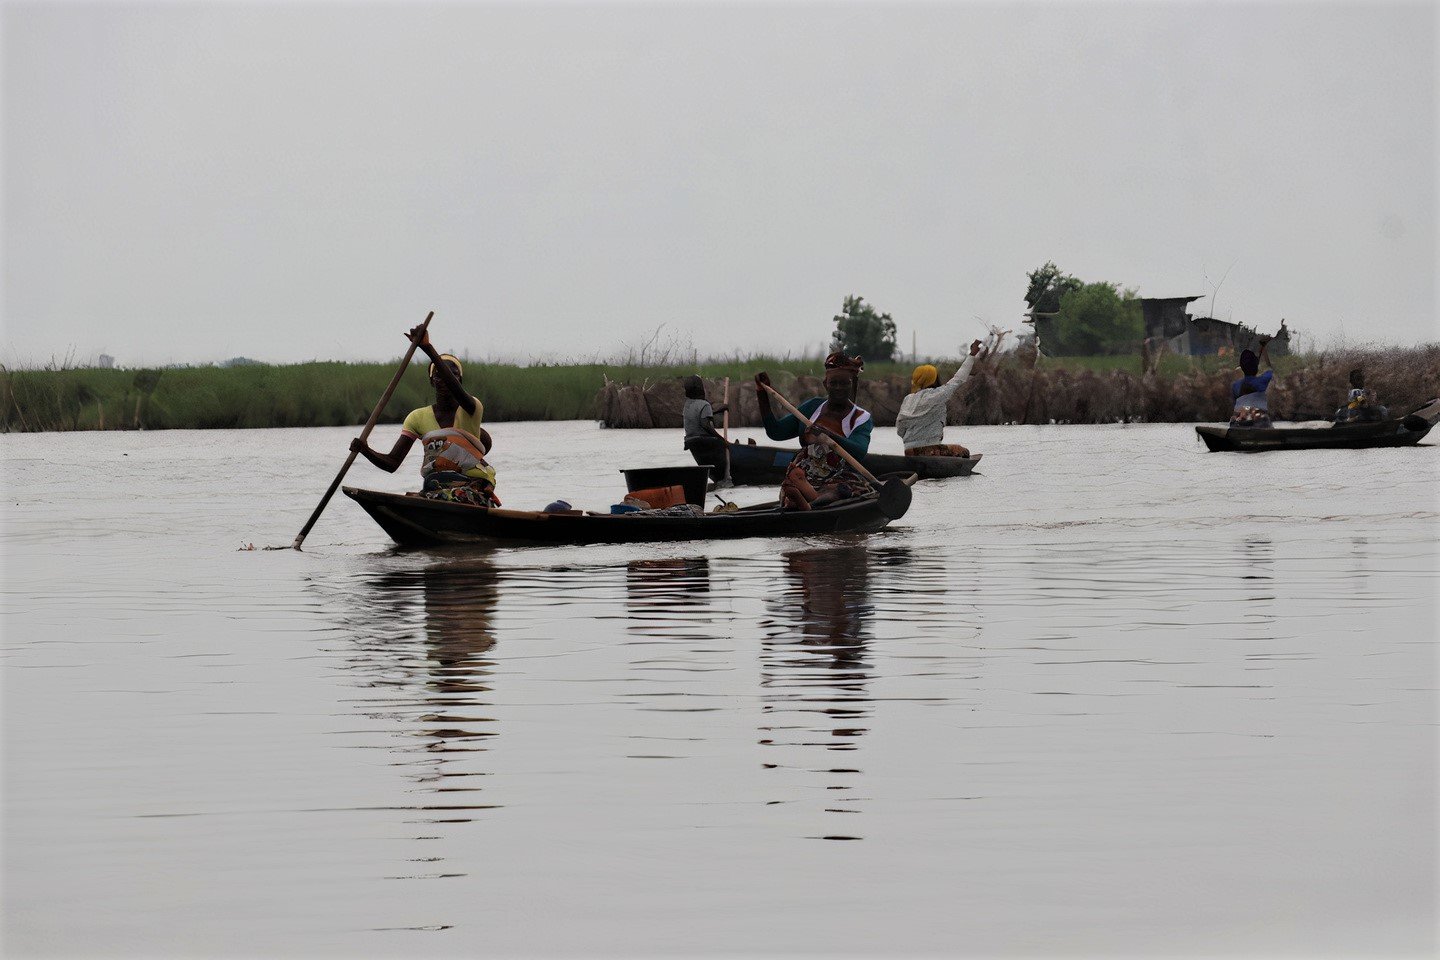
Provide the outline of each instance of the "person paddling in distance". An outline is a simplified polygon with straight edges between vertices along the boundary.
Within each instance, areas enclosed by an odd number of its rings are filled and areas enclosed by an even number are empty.
[[[402,425],[400,435],[389,453],[376,452],[362,437],[353,439],[349,447],[379,468],[392,473],[399,469],[417,439],[421,441],[423,453],[421,473],[424,484],[421,495],[431,499],[450,500],[484,506],[497,505],[499,501],[494,492],[495,472],[485,459],[492,446],[491,437],[482,426],[483,404],[463,388],[463,366],[456,356],[438,353],[430,341],[427,331],[418,325],[406,334],[431,360],[428,371],[435,394],[435,403],[410,411]]]
[[[827,396],[810,398],[799,405],[799,410],[814,423],[814,430],[808,429],[792,414],[779,418],[775,417],[766,387],[770,385],[768,374],[762,371],[756,375],[757,399],[767,436],[775,440],[801,438],[802,450],[792,461],[781,487],[782,508],[806,510],[840,500],[872,493],[874,488],[863,478],[818,435],[822,431],[859,460],[867,454],[873,428],[872,415],[854,402],[858,392],[858,377],[863,368],[863,359],[835,352],[825,359],[824,385]]]
[[[1234,403],[1230,427],[1243,427],[1266,428],[1273,426],[1268,410],[1268,389],[1275,376],[1268,354],[1268,347],[1271,337],[1260,337],[1260,352],[1258,356],[1247,348],[1240,354],[1239,363],[1243,376],[1232,383],[1232,396]],[[1263,375],[1258,373],[1262,359],[1268,368]]]
[[[935,366],[927,364],[916,367],[912,375],[912,391],[903,401],[895,423],[906,456],[970,457],[970,450],[959,444],[942,443],[949,400],[968,379],[978,358],[982,356],[982,341],[977,339],[970,344],[969,352],[957,371],[945,384],[937,386],[938,371]]]

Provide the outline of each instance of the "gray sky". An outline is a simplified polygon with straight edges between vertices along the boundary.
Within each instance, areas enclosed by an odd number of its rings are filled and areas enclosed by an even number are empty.
[[[714,354],[816,350],[846,294],[857,292],[896,318],[907,351],[913,329],[922,353],[952,354],[982,330],[973,317],[1019,328],[1027,272],[1050,258],[1081,279],[1118,281],[1152,297],[1212,293],[1216,315],[1269,329],[1283,316],[1312,342],[1440,340],[1436,322],[1437,6],[1432,3],[489,4],[5,3],[0,8],[3,51],[3,362],[110,353],[129,364],[250,357],[276,361],[391,358],[403,350],[402,331],[433,308],[439,346],[497,358],[589,358],[640,344],[663,322],[660,340]]]

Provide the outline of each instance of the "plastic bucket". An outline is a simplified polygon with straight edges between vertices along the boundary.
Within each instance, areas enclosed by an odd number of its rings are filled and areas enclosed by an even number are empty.
[[[622,469],[628,492],[675,485],[683,486],[686,502],[703,507],[705,503],[706,489],[711,471],[708,466],[688,465],[686,466]]]

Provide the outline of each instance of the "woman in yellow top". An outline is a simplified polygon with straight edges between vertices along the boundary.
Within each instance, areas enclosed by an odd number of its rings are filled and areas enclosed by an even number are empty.
[[[416,440],[421,440],[424,457],[420,468],[424,484],[421,495],[434,499],[452,500],[486,506],[499,504],[494,492],[495,470],[484,460],[491,447],[491,438],[482,426],[483,404],[462,387],[463,366],[457,357],[436,352],[422,324],[409,331],[409,338],[430,358],[429,377],[435,392],[435,403],[413,410],[406,418],[392,450],[387,454],[373,450],[362,437],[352,440],[350,448],[378,467],[392,473],[398,470]]]

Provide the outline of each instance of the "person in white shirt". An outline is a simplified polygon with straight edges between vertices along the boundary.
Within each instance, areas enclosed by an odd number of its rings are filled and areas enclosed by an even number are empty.
[[[896,422],[896,428],[907,456],[932,456],[969,457],[969,450],[961,444],[946,444],[942,442],[949,400],[970,376],[974,364],[981,353],[982,343],[978,338],[971,344],[969,354],[951,379],[938,387],[938,369],[928,364],[918,366],[912,374],[912,392],[903,400]]]

